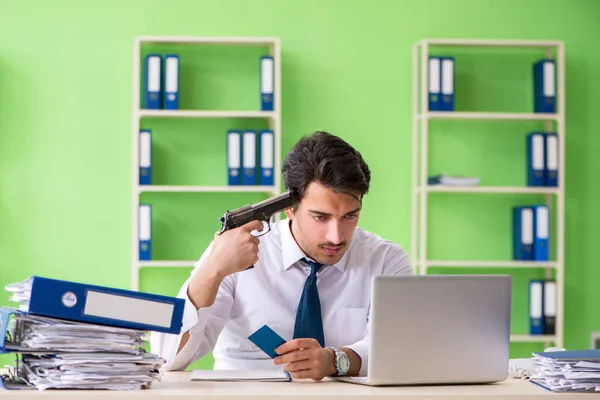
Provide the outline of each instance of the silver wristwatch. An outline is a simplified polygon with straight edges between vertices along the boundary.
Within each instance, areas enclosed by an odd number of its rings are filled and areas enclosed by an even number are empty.
[[[328,346],[335,354],[335,358],[336,376],[343,376],[347,374],[350,366],[349,358],[345,352],[341,350],[334,347]]]

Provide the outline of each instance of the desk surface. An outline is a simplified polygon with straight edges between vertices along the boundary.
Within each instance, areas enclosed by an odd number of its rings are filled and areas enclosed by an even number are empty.
[[[109,391],[103,390],[91,391],[69,390],[0,390],[0,399],[34,400],[44,398],[73,400],[78,399],[146,399],[150,400],[161,399],[177,400],[182,399],[222,400],[257,399],[274,399],[282,397],[288,400],[353,399],[387,399],[394,397],[419,400],[436,399],[477,399],[492,400],[509,398],[518,399],[547,399],[552,396],[564,399],[590,395],[583,393],[552,393],[525,380],[509,379],[500,383],[484,385],[433,386],[413,387],[370,387],[362,385],[332,381],[327,379],[319,382],[308,380],[266,383],[260,382],[190,382],[191,372],[166,372],[160,382],[155,382],[151,389],[131,391]]]

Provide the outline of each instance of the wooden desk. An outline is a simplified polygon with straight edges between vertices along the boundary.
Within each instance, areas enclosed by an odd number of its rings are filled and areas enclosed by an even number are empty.
[[[567,399],[590,395],[585,393],[552,393],[525,380],[509,379],[501,383],[484,385],[436,386],[412,387],[373,387],[327,380],[316,382],[309,380],[270,383],[254,382],[227,383],[223,382],[190,382],[191,372],[166,372],[161,382],[155,383],[150,390],[124,391],[112,391],[48,390],[44,391],[34,390],[0,390],[0,399],[37,400],[44,398],[73,400],[78,399],[90,400],[97,399],[117,399],[121,400],[138,399],[156,400],[160,399],[177,400],[181,399],[210,400],[269,399],[285,398],[285,400],[309,400],[332,399],[338,400],[385,399],[398,398],[416,400],[441,399],[445,400],[462,399],[479,399],[490,400],[511,399],[540,400],[556,397]]]

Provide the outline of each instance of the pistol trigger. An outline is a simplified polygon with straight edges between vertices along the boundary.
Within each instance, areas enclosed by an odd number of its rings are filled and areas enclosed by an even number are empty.
[[[250,233],[254,236],[257,237],[259,237],[269,232],[270,230],[270,225],[268,221],[266,221],[262,220],[263,227],[261,231],[254,230]]]

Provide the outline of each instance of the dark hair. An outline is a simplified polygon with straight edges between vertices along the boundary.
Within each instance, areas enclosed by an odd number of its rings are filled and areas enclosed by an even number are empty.
[[[359,194],[359,201],[368,192],[370,183],[370,169],[358,151],[342,139],[327,132],[317,131],[311,135],[303,137],[293,146],[283,161],[282,170],[285,187],[288,191],[295,192],[299,200],[303,198],[307,187],[311,182],[316,182],[337,192],[353,195]]]

